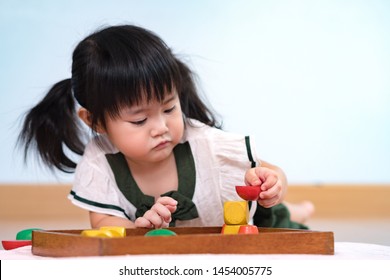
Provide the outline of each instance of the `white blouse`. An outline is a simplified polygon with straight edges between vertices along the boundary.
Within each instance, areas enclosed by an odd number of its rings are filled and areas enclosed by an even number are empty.
[[[194,176],[188,181],[193,183],[183,184],[182,189],[190,189],[185,194],[193,194],[190,198],[196,206],[198,217],[188,220],[176,220],[176,226],[221,226],[223,222],[223,202],[230,200],[243,200],[236,194],[235,185],[243,185],[246,171],[260,162],[254,149],[254,145],[250,137],[230,133],[206,125],[196,120],[187,119],[185,131],[181,144],[183,149],[179,149],[182,159],[188,163],[192,170],[187,176]],[[137,198],[131,197],[132,193],[142,194],[136,184],[127,166],[120,167],[120,171],[110,165],[107,154],[112,154],[114,161],[121,155],[103,134],[88,143],[83,157],[76,168],[75,178],[72,190],[68,197],[75,205],[90,211],[127,218],[135,221],[137,208],[131,201]],[[178,192],[182,192],[180,184],[180,167],[177,161],[179,180],[179,187]]]

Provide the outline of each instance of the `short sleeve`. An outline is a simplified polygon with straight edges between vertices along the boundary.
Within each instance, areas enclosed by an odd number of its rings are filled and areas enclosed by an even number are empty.
[[[117,187],[113,174],[105,157],[105,152],[95,144],[91,142],[86,149],[83,158],[77,166],[72,190],[68,196],[72,203],[86,210],[100,213],[107,214],[134,220],[135,207],[130,203],[129,203]]]

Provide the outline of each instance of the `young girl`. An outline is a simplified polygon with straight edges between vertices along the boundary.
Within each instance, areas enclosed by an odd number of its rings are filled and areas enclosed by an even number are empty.
[[[24,145],[25,157],[30,149],[36,149],[45,164],[66,172],[75,172],[75,180],[69,198],[74,204],[89,211],[91,224],[93,228],[111,225],[130,227],[205,226],[221,226],[223,222],[223,202],[229,200],[240,200],[235,190],[236,185],[261,185],[262,192],[258,196],[256,213],[251,216],[257,226],[305,228],[301,224],[291,221],[289,211],[282,202],[287,189],[287,181],[282,169],[258,159],[252,140],[248,137],[228,133],[221,130],[214,115],[197,94],[192,73],[188,67],[178,59],[161,39],[151,32],[136,26],[127,25],[109,27],[92,34],[79,43],[73,54],[72,77],[55,84],[41,101],[27,113],[18,142]],[[311,204],[292,207],[297,222],[301,222],[311,214]],[[93,137],[85,147],[86,135],[79,120],[83,121],[93,131]],[[71,159],[73,153],[83,156],[77,164]]]

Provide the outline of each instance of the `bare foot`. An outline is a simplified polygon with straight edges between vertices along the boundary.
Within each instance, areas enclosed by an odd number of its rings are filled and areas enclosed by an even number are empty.
[[[293,203],[287,202],[285,201],[284,203],[289,210],[290,212],[290,217],[292,221],[300,223],[304,223],[313,215],[315,211],[315,207],[313,203],[310,201],[303,201],[299,203]]]

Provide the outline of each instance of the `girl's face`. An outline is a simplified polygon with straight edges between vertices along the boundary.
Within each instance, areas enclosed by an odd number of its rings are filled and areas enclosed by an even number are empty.
[[[122,108],[120,112],[119,117],[115,118],[108,117],[106,121],[106,134],[115,147],[124,154],[128,162],[135,163],[155,163],[163,160],[170,156],[174,148],[180,141],[184,132],[184,123],[179,99],[176,92],[167,95],[165,99],[161,102],[154,100],[129,107]]]

